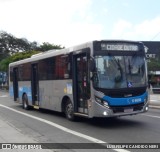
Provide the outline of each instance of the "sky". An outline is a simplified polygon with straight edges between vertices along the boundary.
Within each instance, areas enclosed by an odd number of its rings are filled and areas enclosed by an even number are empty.
[[[48,42],[52,44],[68,47],[94,40],[109,39],[113,39],[143,41],[160,41],[160,0],[0,0],[0,31],[5,31],[19,38],[25,38],[32,42],[35,41],[39,43]]]

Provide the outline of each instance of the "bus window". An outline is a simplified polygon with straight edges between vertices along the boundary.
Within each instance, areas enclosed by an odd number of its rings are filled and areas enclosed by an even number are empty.
[[[56,63],[55,74],[57,79],[65,79],[70,78],[70,70],[69,72],[70,68],[69,56],[65,56],[63,55],[61,56],[57,56],[56,59]]]

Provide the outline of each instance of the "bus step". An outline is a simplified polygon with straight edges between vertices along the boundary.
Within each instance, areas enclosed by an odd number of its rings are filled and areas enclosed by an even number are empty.
[[[39,109],[39,106],[35,105],[32,107],[35,109]]]
[[[80,113],[75,113],[73,114],[77,116],[88,117],[88,114]]]

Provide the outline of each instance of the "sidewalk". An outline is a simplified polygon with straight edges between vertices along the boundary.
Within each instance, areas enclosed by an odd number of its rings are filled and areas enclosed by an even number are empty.
[[[30,139],[32,138],[26,136],[24,139],[24,134],[20,132],[21,131],[16,128],[6,120],[0,116],[0,143],[9,143],[7,142],[13,143],[11,142],[18,143],[18,142],[25,143],[29,143],[31,142],[36,143],[38,142],[33,139]]]
[[[31,137],[30,137],[27,135],[22,133],[21,130],[19,130],[14,126],[6,120],[0,115],[0,151],[9,151],[7,150],[14,152],[26,151],[35,152],[53,152],[53,150],[41,149],[29,149],[31,148],[24,150],[24,146],[26,146],[25,143],[27,144],[28,143],[33,143],[34,145],[39,144],[38,141],[37,141]],[[16,147],[16,143],[18,144]],[[11,143],[13,144],[8,144]],[[28,144],[27,146],[29,147]]]
[[[151,93],[150,96],[150,100],[149,107],[155,108],[159,108],[160,110],[160,94],[155,94]]]

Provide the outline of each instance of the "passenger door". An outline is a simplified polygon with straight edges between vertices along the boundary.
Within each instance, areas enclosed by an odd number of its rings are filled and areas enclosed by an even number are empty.
[[[88,63],[88,56],[87,52],[81,52],[83,53],[73,55],[73,86],[74,104],[75,105],[74,108],[75,112],[83,113],[84,114],[88,114],[88,100],[90,97],[90,81],[89,76]]]
[[[36,63],[37,64],[32,64],[31,67],[31,79],[32,93],[32,101],[33,105],[38,106],[39,106],[39,86],[38,71],[38,64]]]
[[[14,101],[17,101],[18,97],[18,68],[16,67],[17,68],[13,68],[13,87],[14,97]]]

